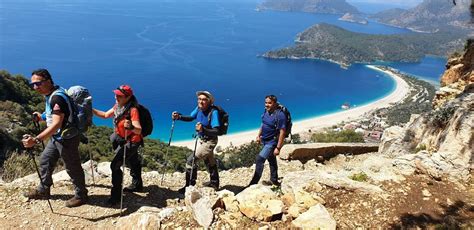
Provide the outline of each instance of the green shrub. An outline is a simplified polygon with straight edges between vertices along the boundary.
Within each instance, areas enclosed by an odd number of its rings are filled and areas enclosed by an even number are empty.
[[[464,51],[467,51],[470,46],[474,44],[474,38],[471,38],[467,39],[467,40],[464,47]],[[471,8],[474,7],[474,3],[472,6],[471,4]]]
[[[420,151],[428,149],[427,148],[425,144],[422,144],[418,145],[415,149],[415,153],[419,152]]]
[[[366,182],[368,179],[368,175],[363,172],[359,172],[361,173],[357,173],[350,176],[349,178],[355,181],[364,182]]]
[[[262,146],[254,141],[250,142],[252,143],[245,144],[238,147],[229,147],[224,150],[222,154],[218,156],[219,161],[223,164],[219,167],[222,169],[227,169],[241,167],[249,167],[255,163],[255,158],[257,154],[262,150]]]
[[[311,138],[311,141],[316,142],[321,142],[325,143],[332,142],[339,142],[337,143],[346,142],[364,142],[363,134],[355,132],[354,130],[344,130],[339,132],[330,130],[326,132],[314,133]]]
[[[431,118],[430,121],[431,125],[438,128],[444,128],[454,113],[456,109],[454,106],[447,106],[431,112],[430,117]]]

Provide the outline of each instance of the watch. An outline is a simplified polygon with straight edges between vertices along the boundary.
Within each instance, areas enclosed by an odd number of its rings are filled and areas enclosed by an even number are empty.
[[[41,140],[36,137],[34,137],[33,140],[34,140],[36,144],[40,144],[41,142]]]

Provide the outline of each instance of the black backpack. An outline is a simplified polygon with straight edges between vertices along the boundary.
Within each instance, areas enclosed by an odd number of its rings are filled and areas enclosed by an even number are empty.
[[[278,110],[281,110],[284,114],[286,117],[286,127],[285,138],[289,137],[291,134],[292,125],[292,120],[290,112],[286,107],[280,104],[278,104]],[[278,124],[278,119],[277,122]]]
[[[142,128],[142,129],[141,133],[143,137],[145,137],[151,134],[153,130],[153,120],[150,111],[144,106],[140,104],[136,105],[138,106],[134,106],[137,108],[139,115],[140,124]],[[129,112],[130,114],[130,109]]]
[[[227,134],[229,123],[229,116],[227,112],[221,107],[220,106],[212,105],[211,107],[211,111],[209,112],[208,117],[209,125],[211,121],[211,117],[213,110],[217,110],[218,112],[218,117],[220,125],[218,129],[218,134],[219,136]]]

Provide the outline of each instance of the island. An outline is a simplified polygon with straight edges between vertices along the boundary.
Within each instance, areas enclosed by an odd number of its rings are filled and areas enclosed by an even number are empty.
[[[426,55],[446,56],[455,50],[462,49],[466,36],[463,30],[458,30],[454,28],[448,31],[442,30],[435,33],[412,33],[389,35],[378,35],[353,32],[330,24],[322,23],[317,24],[298,34],[295,40],[295,45],[290,47],[269,51],[262,55],[264,58],[279,59],[322,59],[338,63],[343,67],[349,66],[353,63],[370,63],[378,61],[417,62]]]

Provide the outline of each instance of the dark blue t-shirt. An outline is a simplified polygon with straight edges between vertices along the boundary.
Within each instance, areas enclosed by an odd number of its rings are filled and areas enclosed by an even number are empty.
[[[211,109],[209,109],[206,111],[202,111],[197,107],[191,112],[190,116],[194,118],[196,121],[201,123],[203,127],[211,128],[215,128],[220,126],[218,116],[218,111],[214,109],[212,112],[210,121],[210,125],[209,122],[208,116]],[[202,135],[202,133],[198,133],[201,135]]]
[[[262,119],[262,125],[261,127],[262,131],[261,135],[261,139],[265,141],[272,140],[276,140],[278,137],[280,128],[281,129],[286,129],[286,117],[284,113],[280,110],[276,110],[271,113],[267,111],[263,114]]]

